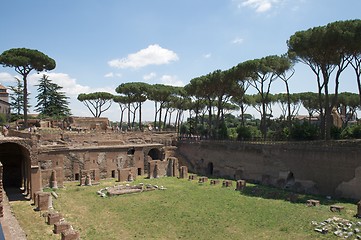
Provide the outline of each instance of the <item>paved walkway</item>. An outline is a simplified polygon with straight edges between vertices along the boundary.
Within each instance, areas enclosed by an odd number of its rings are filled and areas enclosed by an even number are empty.
[[[5,240],[27,240],[26,235],[22,228],[20,226],[11,209],[8,197],[4,190],[3,207],[3,211],[4,215],[3,218],[0,218],[1,226],[2,224],[4,234],[5,236]]]

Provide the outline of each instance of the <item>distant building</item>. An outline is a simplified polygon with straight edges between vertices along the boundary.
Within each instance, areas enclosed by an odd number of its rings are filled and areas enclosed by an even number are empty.
[[[0,112],[1,114],[5,114],[7,118],[9,117],[10,113],[9,92],[8,94],[7,89],[7,88],[0,84]]]

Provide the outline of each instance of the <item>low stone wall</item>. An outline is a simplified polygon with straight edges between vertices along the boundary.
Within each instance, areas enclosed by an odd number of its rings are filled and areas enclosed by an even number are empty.
[[[204,175],[210,175],[238,180],[243,179],[274,186],[292,189],[296,191],[356,199],[361,199],[361,191],[359,190],[361,185],[361,142],[333,142],[329,143],[321,142],[269,144],[237,142],[194,142],[190,143],[180,142],[177,151],[178,157],[186,161],[188,166],[191,171]]]

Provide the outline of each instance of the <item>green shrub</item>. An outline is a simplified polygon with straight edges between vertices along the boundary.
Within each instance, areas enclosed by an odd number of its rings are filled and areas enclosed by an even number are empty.
[[[317,126],[312,124],[308,122],[302,122],[304,123],[299,122],[295,122],[292,127],[291,130],[290,135],[291,139],[296,140],[315,140],[318,138],[319,134],[319,132]]]
[[[337,140],[341,138],[342,128],[339,128],[335,126],[332,126],[331,129],[331,138]]]
[[[357,125],[359,124],[355,125],[349,126],[342,130],[342,132],[340,134],[340,138],[345,139],[356,139],[361,138],[361,125]]]
[[[238,136],[237,129],[238,128],[234,128],[235,127],[231,128],[228,128],[228,133],[229,139],[234,140],[236,140]]]
[[[290,134],[289,131],[290,130],[286,127],[283,127],[285,128],[274,130],[272,130],[268,131],[267,135],[269,136],[266,136],[270,139],[278,141],[284,141],[288,139]]]
[[[250,140],[252,136],[252,134],[250,128],[250,127],[245,126],[241,126],[237,128],[237,140]]]
[[[6,115],[2,113],[0,113],[0,124],[4,124],[7,123]]]

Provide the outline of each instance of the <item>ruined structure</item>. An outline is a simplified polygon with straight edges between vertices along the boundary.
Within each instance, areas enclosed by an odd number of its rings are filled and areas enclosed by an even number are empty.
[[[10,114],[10,108],[9,97],[9,93],[7,92],[7,88],[0,84],[0,113],[5,115],[5,116],[7,120]]]
[[[96,130],[83,132],[73,131],[66,131],[55,129],[40,129],[36,132],[18,131],[10,130],[9,136],[0,138],[0,160],[4,168],[3,181],[5,189],[8,187],[23,188],[26,195],[33,199],[36,193],[41,192],[44,187],[58,188],[63,186],[64,181],[79,181],[80,185],[91,185],[98,184],[101,178],[114,178],[122,180],[121,172],[126,171],[126,181],[133,180],[139,175],[166,176],[169,171],[174,176],[176,171],[173,169],[178,168],[176,159],[170,157],[173,152],[171,144],[175,138],[175,134],[131,133],[126,133]],[[152,168],[156,164],[157,168]]]
[[[312,141],[308,142],[272,143],[226,142],[212,142],[208,141],[188,142],[178,142],[177,155],[180,160],[187,163],[190,171],[203,175],[238,180],[242,179],[251,182],[274,186],[289,189],[295,191],[328,196],[349,198],[358,200],[361,199],[361,164],[360,160],[361,156],[361,142],[357,141],[353,141],[347,142],[343,141],[337,142]]]
[[[104,178],[114,178],[120,181],[133,181],[140,175],[144,175],[150,178],[169,176],[192,179],[196,179],[197,175],[188,175],[188,170],[201,176],[210,176],[236,180],[244,180],[293,190],[297,192],[302,192],[357,199],[361,199],[361,192],[359,188],[361,181],[361,164],[358,159],[361,155],[361,142],[323,142],[279,143],[267,144],[263,143],[198,141],[194,142],[177,142],[176,133],[132,132],[127,133],[107,130],[68,131],[52,129],[40,128],[36,133],[32,133],[9,130],[9,136],[0,138],[0,160],[3,166],[3,187],[22,187],[29,198],[34,198],[34,194],[46,187],[58,188],[63,186],[64,181],[78,181],[80,185],[94,185]],[[241,190],[245,182],[240,181],[236,188]],[[224,185],[229,186],[225,181]]]

